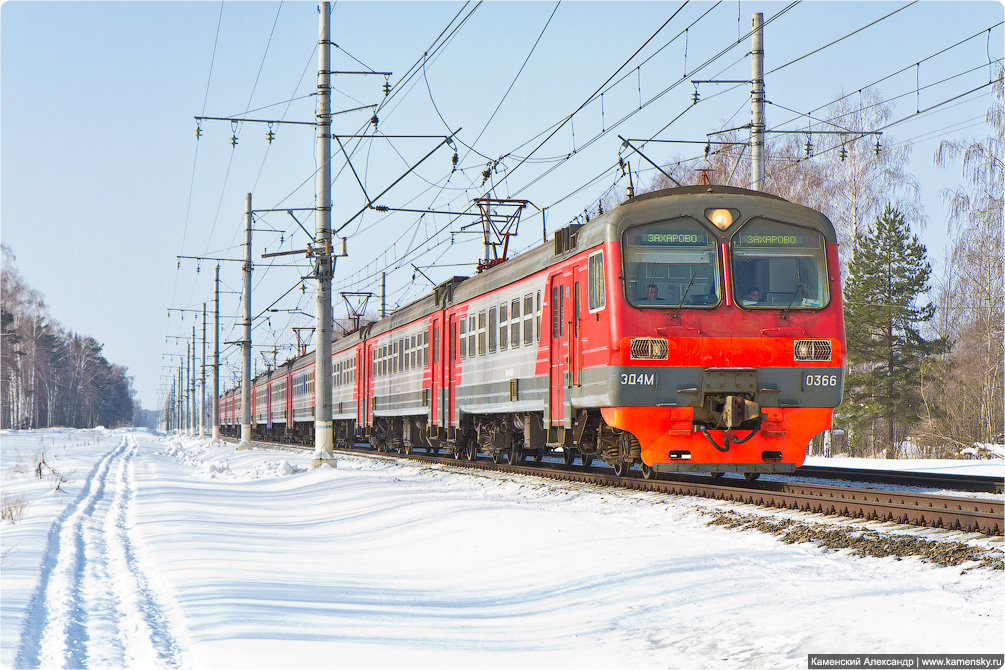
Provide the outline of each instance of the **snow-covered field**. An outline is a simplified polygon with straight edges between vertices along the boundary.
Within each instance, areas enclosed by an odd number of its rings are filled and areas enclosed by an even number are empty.
[[[809,544],[785,544],[771,534],[707,525],[724,503],[542,481],[518,475],[458,473],[448,466],[401,465],[384,458],[338,456],[338,467],[307,471],[310,453],[237,450],[199,440],[135,430],[99,431],[1,431],[4,509],[20,500],[24,517],[1,524],[3,552],[0,633],[2,667],[308,668],[313,667],[517,667],[806,668],[808,653],[1002,653],[1005,649],[1005,583],[1002,572],[970,566],[940,567],[915,558],[861,558]],[[42,451],[49,467],[35,477],[34,461]]]

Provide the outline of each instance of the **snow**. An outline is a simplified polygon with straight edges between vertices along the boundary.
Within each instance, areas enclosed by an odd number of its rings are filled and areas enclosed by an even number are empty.
[[[1005,584],[999,571],[938,567],[918,559],[860,558],[808,544],[786,545],[771,535],[708,525],[711,510],[730,508],[725,503],[539,480],[520,475],[459,471],[449,466],[401,464],[390,458],[337,455],[337,467],[309,470],[311,453],[211,446],[208,440],[131,430],[0,432],[4,496],[26,496],[24,519],[1,524],[3,553],[0,666],[13,667],[307,668],[322,667],[510,668],[515,667],[805,668],[808,653],[1002,653],[1005,649]],[[44,448],[46,462],[67,481],[53,494],[54,476],[34,477],[32,458]]]

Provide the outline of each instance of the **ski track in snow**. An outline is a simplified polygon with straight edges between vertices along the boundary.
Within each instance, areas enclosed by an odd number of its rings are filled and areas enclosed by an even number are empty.
[[[77,499],[69,504],[50,529],[40,580],[31,601],[14,667],[69,668],[98,667],[149,667],[180,668],[185,666],[181,648],[173,637],[167,616],[149,582],[130,535],[129,513],[134,497],[134,476],[131,462],[137,452],[136,439],[127,435],[95,465]]]

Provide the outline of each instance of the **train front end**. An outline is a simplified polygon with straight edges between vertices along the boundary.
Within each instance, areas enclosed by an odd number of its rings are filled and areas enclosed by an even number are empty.
[[[803,463],[809,440],[831,426],[833,410],[841,401],[844,379],[845,343],[837,247],[833,226],[822,214],[770,195],[720,186],[702,186],[669,190],[642,196],[617,209],[609,229],[614,286],[620,287],[611,321],[611,404],[600,412],[622,451],[634,451],[652,470],[667,472],[747,473],[790,472]]]

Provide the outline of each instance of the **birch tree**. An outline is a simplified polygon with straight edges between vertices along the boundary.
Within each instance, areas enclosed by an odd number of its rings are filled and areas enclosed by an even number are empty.
[[[1005,433],[1003,340],[1005,317],[1005,252],[1003,210],[1005,203],[1005,89],[1003,71],[999,69],[993,88],[993,100],[985,118],[992,134],[982,140],[942,142],[935,155],[935,164],[948,169],[960,162],[964,185],[943,191],[948,207],[948,232],[951,242],[939,299],[945,335],[952,340],[951,366],[945,370],[940,398],[944,415],[957,429],[949,434],[963,447],[969,442],[1001,442]]]

